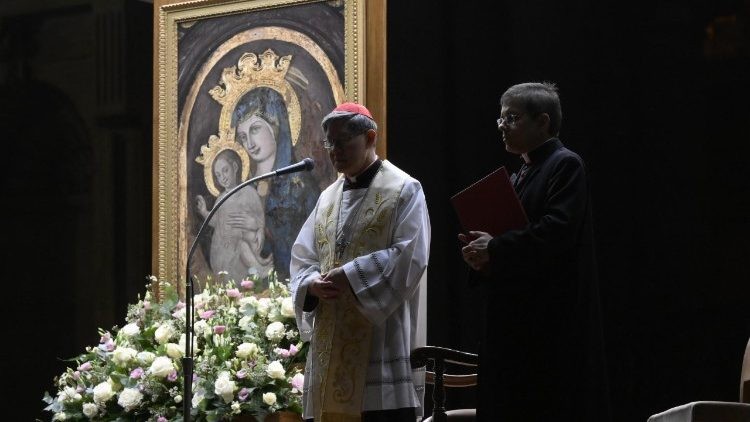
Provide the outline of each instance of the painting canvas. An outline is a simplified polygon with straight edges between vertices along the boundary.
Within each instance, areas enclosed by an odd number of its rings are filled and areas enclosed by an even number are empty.
[[[273,269],[283,281],[289,276],[290,249],[303,222],[314,207],[319,193],[338,177],[320,143],[324,135],[320,126],[321,118],[339,103],[348,100],[364,102],[365,2],[360,1],[215,1],[156,4],[159,33],[157,61],[158,94],[155,106],[158,114],[157,142],[155,149],[155,227],[159,238],[155,242],[155,265],[158,276],[183,281],[188,250],[211,208],[227,192],[245,180],[297,162],[309,156],[315,163],[314,170],[269,178],[246,187],[225,201],[214,215],[198,241],[188,272],[199,277],[221,272],[237,282],[252,275],[263,277]]]

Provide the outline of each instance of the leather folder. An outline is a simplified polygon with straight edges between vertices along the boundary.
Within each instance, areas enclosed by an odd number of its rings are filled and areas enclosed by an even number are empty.
[[[526,226],[528,219],[516,193],[510,181],[507,171],[503,166],[452,196],[450,200],[457,215],[462,228],[467,232],[472,231],[483,231],[495,236],[501,235],[509,230],[520,229]]]

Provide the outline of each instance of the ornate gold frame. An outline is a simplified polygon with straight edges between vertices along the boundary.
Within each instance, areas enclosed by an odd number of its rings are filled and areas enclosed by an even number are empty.
[[[153,146],[152,273],[160,278],[183,284],[185,260],[187,252],[186,225],[183,209],[186,205],[185,157],[180,157],[180,132],[178,110],[178,25],[198,20],[235,14],[249,14],[268,9],[291,7],[302,4],[316,3],[320,0],[154,0],[154,95],[153,120],[154,148]],[[345,23],[344,59],[345,63],[345,99],[367,104],[379,124],[378,155],[386,157],[386,0],[338,0],[344,5]],[[243,164],[247,157],[242,156]]]

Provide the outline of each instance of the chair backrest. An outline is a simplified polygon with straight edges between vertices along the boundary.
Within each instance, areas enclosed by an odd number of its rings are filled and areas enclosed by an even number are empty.
[[[749,339],[745,350],[744,355],[741,373],[740,388],[740,402],[745,403],[750,403],[750,339]]]
[[[411,365],[414,369],[427,366],[428,362],[432,362],[432,371],[426,370],[426,383],[434,385],[432,397],[433,403],[432,421],[437,422],[447,422],[445,403],[445,387],[469,387],[477,385],[477,377],[476,370],[471,374],[446,374],[446,363],[469,367],[478,368],[478,355],[437,346],[425,346],[414,350],[411,354]]]

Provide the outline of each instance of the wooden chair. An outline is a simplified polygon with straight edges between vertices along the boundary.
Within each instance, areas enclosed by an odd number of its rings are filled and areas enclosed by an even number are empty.
[[[672,408],[666,411],[650,416],[647,422],[750,422],[750,339],[745,349],[740,380],[740,391],[739,402],[697,401]]]
[[[411,352],[411,365],[414,369],[427,366],[430,361],[432,370],[426,370],[426,383],[434,386],[432,395],[433,407],[433,412],[431,416],[423,420],[423,422],[473,422],[476,418],[476,409],[463,409],[445,410],[445,387],[454,388],[477,386],[477,372],[470,374],[454,374],[446,373],[446,364],[453,364],[468,367],[478,368],[478,355],[436,346],[424,346]]]

